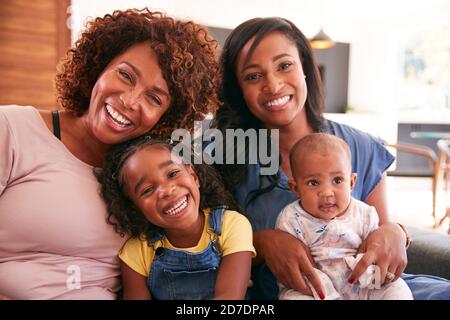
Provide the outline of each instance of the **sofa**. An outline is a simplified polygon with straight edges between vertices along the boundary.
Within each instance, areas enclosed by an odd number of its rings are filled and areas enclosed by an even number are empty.
[[[428,230],[414,227],[408,227],[412,241],[410,246],[407,251],[408,260],[408,264],[404,273],[415,274],[421,274],[432,275],[442,277],[450,280],[450,235],[442,234]]]

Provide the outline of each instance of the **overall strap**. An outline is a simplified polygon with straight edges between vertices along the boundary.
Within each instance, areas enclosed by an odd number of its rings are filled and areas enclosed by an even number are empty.
[[[209,223],[210,227],[216,235],[221,235],[222,223],[222,218],[226,208],[225,206],[221,206],[219,207],[211,208],[211,211],[209,217]]]
[[[158,241],[162,240],[164,236],[163,230],[159,229],[157,230],[155,230],[152,235],[147,241],[147,242],[149,245],[153,245]]]
[[[59,114],[57,110],[52,112],[53,131],[53,132],[56,137],[60,140],[61,140],[60,125],[60,123]]]

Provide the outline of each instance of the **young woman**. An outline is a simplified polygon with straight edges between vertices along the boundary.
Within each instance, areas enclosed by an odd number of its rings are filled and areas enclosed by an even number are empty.
[[[235,28],[226,40],[221,56],[222,72],[222,97],[224,104],[217,114],[216,124],[221,130],[232,129],[278,129],[281,166],[277,174],[270,176],[260,174],[261,165],[218,165],[228,188],[234,192],[235,197],[252,224],[254,232],[254,244],[258,254],[252,278],[255,284],[252,290],[252,296],[258,298],[276,298],[278,290],[275,277],[285,286],[308,295],[313,294],[303,279],[307,277],[317,292],[321,292],[321,283],[314,271],[314,266],[307,247],[287,233],[274,229],[275,222],[281,209],[297,199],[288,187],[288,181],[292,176],[289,160],[289,153],[293,145],[305,135],[315,132],[322,132],[335,135],[346,141],[352,151],[352,171],[357,174],[358,180],[352,193],[353,197],[375,207],[379,215],[380,227],[372,232],[360,248],[365,254],[353,271],[348,280],[353,283],[372,263],[380,267],[382,284],[388,272],[394,274],[396,279],[401,275],[407,263],[406,248],[410,242],[405,227],[390,221],[385,191],[386,170],[395,159],[374,137],[350,127],[324,119],[322,114],[323,106],[322,86],[317,67],[308,40],[292,22],[282,18],[256,18],[247,21]],[[450,282],[429,277],[404,277],[411,289],[415,299],[439,298],[450,299]]]

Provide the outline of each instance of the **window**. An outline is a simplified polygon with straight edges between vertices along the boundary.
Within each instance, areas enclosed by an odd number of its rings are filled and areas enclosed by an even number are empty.
[[[450,26],[445,27],[437,27],[416,33],[407,39],[403,54],[404,59],[401,80],[400,111],[416,111],[437,114],[450,114]]]

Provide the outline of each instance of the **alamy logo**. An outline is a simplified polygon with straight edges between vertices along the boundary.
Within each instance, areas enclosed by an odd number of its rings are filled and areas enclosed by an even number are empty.
[[[66,285],[67,289],[72,290],[81,288],[81,268],[77,265],[69,265],[66,270],[66,273],[69,274],[69,275],[66,281]]]
[[[379,266],[377,265],[370,265],[366,270],[366,272],[359,278],[360,288],[376,289],[380,289],[381,287],[381,270]]]
[[[203,133],[201,121],[194,121],[194,137],[192,138],[190,132],[185,129],[177,129],[172,133],[171,138],[173,141],[182,142],[174,147],[172,151],[174,155],[182,158],[184,163],[190,163],[199,164],[203,163],[210,164],[261,164],[261,175],[273,175],[277,173],[279,169],[279,133],[278,129],[269,130],[265,129],[249,129],[245,131],[241,129],[225,129],[225,137],[219,129],[206,129]],[[207,145],[204,147],[205,141]]]

